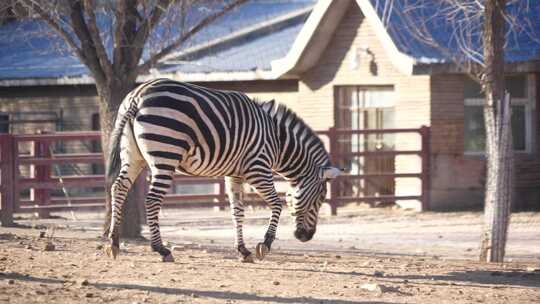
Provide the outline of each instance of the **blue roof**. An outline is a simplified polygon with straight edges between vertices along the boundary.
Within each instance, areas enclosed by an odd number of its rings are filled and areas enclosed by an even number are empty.
[[[43,22],[35,20],[23,20],[9,23],[0,27],[0,79],[20,79],[72,77],[89,75],[87,68],[80,62],[78,58],[69,52],[63,41],[52,33]],[[306,18],[295,19],[270,31],[257,35],[252,35],[228,44],[228,49],[218,49],[201,57],[188,59],[194,61],[187,64],[160,65],[159,70],[164,72],[181,71],[187,73],[221,71],[241,71],[259,69],[270,69],[270,61],[285,56],[291,46]],[[285,15],[304,9],[308,9],[314,5],[315,0],[255,0],[241,6],[205,28],[183,44],[179,51],[210,41]],[[201,15],[196,11],[188,17],[188,22],[194,23]],[[105,17],[97,22],[104,26],[110,22],[110,18]],[[144,50],[150,50],[155,41],[150,39]],[[143,58],[148,57],[148,53],[144,53]]]
[[[479,61],[483,61],[481,33],[483,24],[483,15],[473,16],[467,16],[469,21],[464,21],[464,15],[460,13],[453,17],[448,17],[452,8],[444,1],[420,0],[391,0],[370,0],[387,29],[390,36],[400,51],[414,58],[419,62],[448,62],[454,59],[464,59],[465,53],[457,38],[460,34],[458,28],[462,28],[467,32],[476,34],[471,37],[471,42],[467,45],[477,54],[473,57]],[[515,20],[515,26],[506,34],[505,58],[506,62],[516,62],[540,59],[540,1],[508,1],[507,8],[507,14]],[[417,35],[422,30],[426,31],[429,35]],[[431,43],[421,38],[429,37],[433,39]],[[456,20],[460,20],[460,26],[456,26]],[[446,52],[437,46],[450,51]]]
[[[254,0],[236,9],[195,35],[178,49],[179,54],[176,58],[161,63],[157,68],[162,73],[178,72],[187,73],[233,72],[238,71],[270,70],[271,61],[285,57],[305,22],[306,16],[301,16],[206,49],[203,51],[189,52],[190,49],[205,43],[304,9],[308,9],[315,4],[316,0]],[[391,5],[387,5],[388,0],[370,0],[392,39],[401,52],[410,56],[420,63],[447,62],[454,56],[459,57],[462,53],[455,37],[455,27],[451,20],[442,13],[446,9],[444,1],[418,0],[393,0]],[[9,23],[0,27],[0,79],[27,79],[73,77],[89,75],[87,68],[80,62],[78,58],[69,52],[63,41],[52,33],[44,23],[34,20],[24,20]],[[540,1],[510,1],[508,12],[518,20],[528,20],[532,22],[523,22],[518,30],[509,32],[505,49],[506,61],[513,62],[540,59]],[[430,32],[435,44],[446,46],[453,51],[451,55],[434,46],[419,40],[414,31],[424,26]],[[472,39],[472,50],[482,50],[480,37],[475,35]],[[200,11],[194,10],[188,17],[187,22],[191,24],[200,18]],[[148,57],[156,41],[150,39],[145,48],[144,58]],[[481,19],[476,19],[469,27],[481,32]],[[99,25],[104,27],[112,21],[106,16],[100,16]],[[112,39],[104,39],[109,42],[107,46],[110,52]],[[477,59],[481,60],[482,52],[480,51]],[[172,34],[161,31],[160,34]],[[523,3],[528,4],[524,9]],[[187,54],[181,55],[184,50]]]

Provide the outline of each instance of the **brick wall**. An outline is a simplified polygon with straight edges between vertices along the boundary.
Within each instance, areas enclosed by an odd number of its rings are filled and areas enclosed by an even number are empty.
[[[448,209],[478,207],[482,204],[484,178],[485,174],[485,163],[482,156],[464,156],[464,81],[466,76],[455,74],[453,75],[434,75],[431,81],[432,103],[432,164],[432,200],[438,209]]]

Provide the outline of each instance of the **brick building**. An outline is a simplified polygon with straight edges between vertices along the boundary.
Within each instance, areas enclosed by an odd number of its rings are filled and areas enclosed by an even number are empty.
[[[432,48],[413,43],[399,19],[389,17],[383,25],[384,1],[352,0],[329,1],[284,0],[271,2],[255,1],[224,21],[231,30],[228,34],[209,36],[204,45],[190,45],[159,65],[153,74],[141,77],[141,81],[158,76],[193,82],[212,87],[239,90],[262,100],[274,99],[296,110],[315,130],[325,130],[332,126],[357,129],[402,128],[418,128],[425,125],[431,127],[431,207],[436,210],[478,207],[482,205],[485,164],[483,153],[483,129],[480,88]],[[67,60],[64,55],[47,54],[47,62],[54,62],[53,67],[40,66],[39,61],[26,59],[29,53],[40,56],[20,43],[12,44],[19,50],[26,50],[11,58],[0,57],[0,87],[0,110],[11,115],[13,121],[34,119],[48,122],[11,125],[11,132],[32,132],[36,129],[63,130],[97,129],[96,93],[84,68],[74,59],[68,62],[69,68],[58,68]],[[539,116],[537,109],[540,99],[540,44],[528,41],[512,52],[507,56],[508,64],[507,86],[514,100],[513,113],[514,142],[518,188],[517,207],[540,208]],[[347,159],[347,168],[353,173],[386,172],[412,172],[420,170],[420,161],[413,156]],[[393,150],[415,149],[420,143],[417,137],[400,134],[394,136],[343,138],[342,146],[355,150]],[[418,193],[421,184],[415,179],[380,180],[376,190],[362,189],[371,193],[408,195]],[[540,6],[533,6],[529,13],[540,18]],[[417,208],[418,202],[412,201],[399,203]],[[8,35],[7,24],[0,28],[0,35]],[[249,20],[238,24],[239,16],[251,16]]]

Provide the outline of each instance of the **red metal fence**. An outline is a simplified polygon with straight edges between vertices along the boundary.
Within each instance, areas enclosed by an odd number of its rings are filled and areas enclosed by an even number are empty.
[[[105,196],[85,195],[50,195],[56,190],[74,188],[103,188],[105,183],[104,175],[78,175],[62,176],[53,172],[52,167],[64,164],[103,164],[102,153],[51,153],[53,145],[60,142],[100,140],[100,132],[86,131],[88,132],[61,132],[49,134],[25,135],[0,134],[0,193],[0,218],[3,227],[13,225],[13,213],[36,212],[42,217],[47,217],[50,210],[62,210],[105,207]],[[403,173],[386,172],[371,174],[345,174],[332,181],[328,201],[332,210],[332,214],[336,214],[338,207],[350,202],[364,202],[408,200],[421,200],[423,210],[428,210],[429,203],[429,127],[423,127],[419,129],[370,130],[339,130],[332,128],[327,131],[319,131],[318,134],[328,139],[330,154],[334,164],[339,164],[351,157],[365,157],[377,155],[418,155],[422,160],[421,172]],[[340,150],[338,138],[345,136],[377,134],[398,134],[400,133],[414,133],[421,137],[421,149],[408,151],[372,151],[352,152]],[[344,181],[355,181],[380,177],[391,178],[416,178],[422,181],[421,194],[410,196],[381,195],[375,196],[346,196],[340,190]],[[166,196],[165,204],[182,207],[224,207],[228,205],[223,178],[210,178],[175,176],[175,183],[182,184],[213,185],[214,193],[206,194],[171,194]],[[31,147],[30,155],[24,155],[18,150],[22,142]],[[248,203],[255,203],[257,198],[248,195]],[[25,177],[21,172],[23,167],[28,169]],[[27,197],[21,198],[21,194]]]

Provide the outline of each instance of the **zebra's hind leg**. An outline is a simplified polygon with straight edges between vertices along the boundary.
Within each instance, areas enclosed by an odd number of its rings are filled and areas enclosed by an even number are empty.
[[[269,206],[270,206],[272,214],[270,218],[269,225],[264,237],[264,241],[260,243],[256,246],[256,257],[262,260],[269,253],[272,244],[275,239],[277,229],[283,204],[282,200],[278,196],[274,186],[272,173],[268,172],[263,176],[259,171],[251,178],[248,176],[247,180],[257,191]]]
[[[243,182],[240,178],[227,177],[225,178],[226,190],[230,204],[232,218],[235,228],[236,232],[235,237],[235,247],[240,257],[240,261],[246,263],[253,263],[254,261],[252,253],[246,248],[244,243],[243,236],[244,207],[243,202]]]
[[[158,252],[161,256],[163,262],[174,262],[174,258],[170,250],[163,245],[159,225],[159,215],[164,197],[168,192],[171,187],[173,178],[174,167],[164,165],[151,166],[151,181],[145,203],[147,218],[151,236],[151,246],[152,250]]]
[[[110,246],[105,247],[105,251],[108,256],[115,259],[119,252],[119,230],[122,219],[123,206],[126,200],[129,191],[140,172],[144,166],[144,164],[139,158],[135,161],[122,163],[119,174],[116,178],[111,188],[111,199],[112,197],[111,207],[112,211],[110,228],[108,236],[111,242]]]

